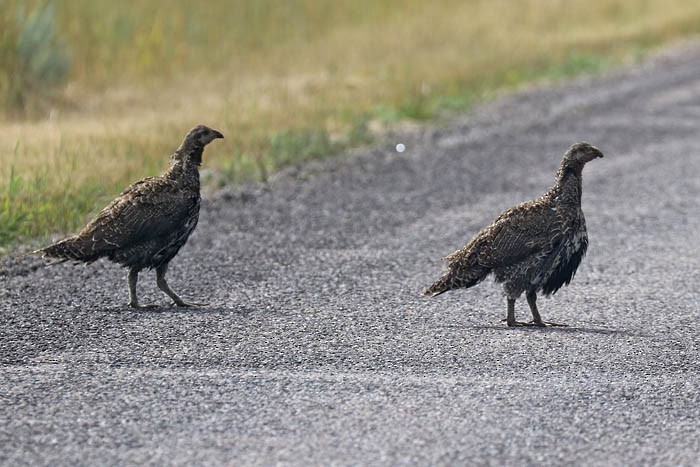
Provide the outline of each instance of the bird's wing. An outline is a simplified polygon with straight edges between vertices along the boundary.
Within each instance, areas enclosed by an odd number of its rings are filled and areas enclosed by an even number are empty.
[[[150,177],[133,184],[123,191],[120,196],[106,207],[79,233],[80,237],[91,239],[93,250],[98,251],[119,249],[137,243],[160,237],[174,231],[184,221],[197,201],[190,192],[184,192],[169,180],[158,177]]]
[[[557,240],[552,242],[551,248],[532,281],[533,284],[540,283],[545,277],[549,277],[542,290],[546,294],[555,293],[562,285],[570,283],[587,249],[588,239],[583,215],[579,212],[579,216],[568,216],[562,221],[557,223],[556,231],[558,235]]]
[[[510,209],[502,214],[487,230],[489,234],[478,254],[480,264],[493,268],[503,267],[520,262],[534,254],[545,254],[557,244],[560,231],[556,226],[557,220],[556,211],[547,204],[523,204]]]

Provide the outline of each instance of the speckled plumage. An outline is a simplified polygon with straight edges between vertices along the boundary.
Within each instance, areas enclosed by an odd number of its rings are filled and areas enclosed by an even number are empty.
[[[448,272],[425,290],[424,294],[434,296],[452,289],[472,287],[493,273],[497,282],[501,282],[508,302],[507,322],[509,326],[525,325],[516,321],[514,315],[514,302],[524,291],[533,316],[533,322],[528,324],[545,325],[539,315],[536,304],[536,293],[553,294],[564,285],[570,283],[587,249],[588,241],[585,220],[581,207],[582,184],[581,179],[583,166],[589,161],[604,156],[599,150],[587,143],[576,143],[570,147],[564,156],[553,187],[540,198],[520,204],[504,212],[489,225],[483,229],[465,246],[445,258],[448,262]]]
[[[76,235],[65,239],[36,251],[46,257],[90,263],[103,257],[129,268],[130,306],[139,307],[135,290],[138,273],[144,268],[156,268],[158,286],[180,306],[188,306],[168,286],[165,276],[169,262],[186,242],[189,236],[197,225],[200,205],[200,190],[199,171],[204,147],[216,138],[224,138],[221,133],[200,124],[188,132],[182,144],[172,156],[170,169],[159,176],[149,177],[134,183],[127,188]]]

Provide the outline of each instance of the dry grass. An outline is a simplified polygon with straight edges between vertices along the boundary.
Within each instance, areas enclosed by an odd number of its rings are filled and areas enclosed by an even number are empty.
[[[213,183],[262,177],[282,165],[331,153],[367,141],[367,122],[391,125],[401,120],[431,118],[449,109],[461,110],[486,93],[537,78],[568,76],[639,55],[652,46],[700,32],[700,3],[692,1],[532,0],[513,1],[399,0],[338,2],[333,0],[261,1],[211,1],[196,7],[193,2],[153,0],[123,6],[118,2],[67,0],[57,4],[58,30],[63,32],[73,55],[72,77],[60,104],[42,121],[0,121],[0,248],[22,237],[33,238],[60,231],[70,231],[130,181],[163,169],[186,130],[200,122],[221,130],[227,138],[207,150],[204,166],[218,168]]]

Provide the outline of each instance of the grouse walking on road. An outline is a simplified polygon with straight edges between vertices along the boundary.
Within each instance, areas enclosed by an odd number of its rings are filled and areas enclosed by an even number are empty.
[[[488,226],[483,229],[465,246],[445,258],[449,263],[447,272],[432,285],[424,291],[425,295],[435,296],[454,288],[469,288],[484,280],[490,273],[494,273],[496,281],[503,284],[503,289],[507,299],[507,326],[544,326],[557,324],[543,322],[536,306],[536,294],[540,292],[546,295],[553,294],[565,284],[569,284],[586,252],[588,241],[584,216],[581,209],[582,171],[585,163],[604,156],[597,148],[587,143],[580,142],[571,146],[564,156],[556,176],[556,184],[540,198],[520,204],[504,212]],[[527,323],[515,321],[514,302],[524,291],[533,317],[533,322]]]
[[[181,145],[171,157],[171,166],[164,174],[140,180],[127,188],[76,235],[36,251],[46,257],[92,263],[103,256],[128,268],[129,306],[136,308],[153,307],[158,305],[140,305],[137,299],[136,286],[139,272],[145,268],[156,268],[157,286],[179,306],[204,305],[184,302],[168,285],[165,276],[170,261],[185,243],[197,224],[200,206],[200,189],[199,168],[204,147],[215,139],[224,137],[221,133],[200,124],[189,131]]]

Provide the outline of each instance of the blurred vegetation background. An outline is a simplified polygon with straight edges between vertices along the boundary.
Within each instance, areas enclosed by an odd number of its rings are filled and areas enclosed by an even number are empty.
[[[643,56],[650,48],[700,33],[700,2],[685,0],[486,0],[210,0],[205,3],[181,0],[102,1],[82,0],[42,1],[0,0],[0,250],[76,228],[130,182],[162,171],[187,130],[200,122],[221,130],[227,138],[207,150],[204,163],[208,188],[243,180],[264,179],[280,167],[372,142],[388,130],[408,122],[430,120],[466,110],[472,102],[532,80],[565,78]]]

